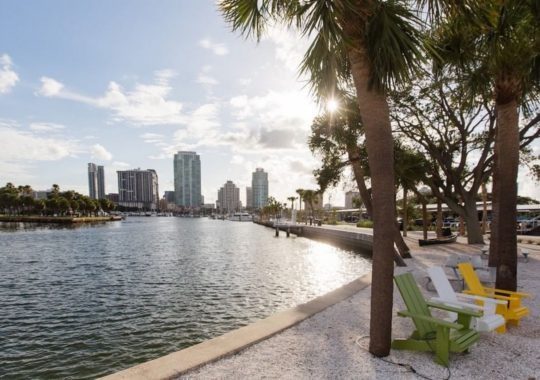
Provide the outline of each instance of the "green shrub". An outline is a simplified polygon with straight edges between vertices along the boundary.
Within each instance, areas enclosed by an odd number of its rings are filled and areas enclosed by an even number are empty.
[[[373,228],[373,222],[370,220],[362,220],[364,221],[360,221],[357,223],[357,227],[368,228]]]

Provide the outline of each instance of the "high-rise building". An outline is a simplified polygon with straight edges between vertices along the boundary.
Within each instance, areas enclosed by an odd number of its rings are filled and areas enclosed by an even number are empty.
[[[173,191],[165,191],[164,194],[164,199],[166,199],[169,204],[175,204],[176,202],[176,198],[175,194],[177,194]]]
[[[189,152],[179,151],[174,157],[174,175],[175,197],[175,201],[178,206],[182,206],[188,208],[199,208],[201,204],[201,167],[200,156],[193,152]]]
[[[93,199],[105,199],[105,183],[104,166],[98,166],[93,163],[88,163],[88,173],[89,193],[89,197]]]
[[[218,200],[217,202],[220,209],[221,213],[232,213],[241,209],[241,205],[239,197],[240,193],[240,190],[233,182],[229,180],[219,189],[218,194]]]
[[[264,172],[263,168],[256,168],[256,171],[252,173],[252,207],[255,209],[260,209],[266,206],[268,202],[268,194],[269,190],[268,181],[268,173]]]
[[[246,208],[249,209],[253,208],[253,197],[252,188],[250,187],[246,187]]]
[[[88,175],[89,193],[89,197],[93,199],[97,199],[97,168],[96,164],[92,163],[88,163]]]
[[[137,169],[132,169],[134,170],[117,171],[118,177],[119,203],[120,206],[142,209],[154,210],[158,208],[159,202],[158,177],[156,171],[152,169],[145,170]]]
[[[104,199],[106,198],[105,189],[105,181],[104,166],[98,166],[97,169],[97,191],[98,199]]]
[[[350,209],[357,208],[353,201],[356,199],[360,199],[360,193],[358,192],[353,191],[349,191],[345,193],[345,207],[346,209]]]

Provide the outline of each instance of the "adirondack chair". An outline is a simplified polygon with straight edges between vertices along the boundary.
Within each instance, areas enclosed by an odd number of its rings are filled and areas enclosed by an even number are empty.
[[[458,266],[460,272],[468,288],[464,293],[486,297],[504,301],[506,303],[497,305],[496,312],[504,317],[506,322],[517,326],[520,319],[530,314],[529,308],[521,305],[521,298],[531,297],[526,293],[509,291],[486,287],[483,286],[470,263],[460,263]]]
[[[482,312],[483,316],[473,319],[474,328],[480,332],[486,332],[495,330],[500,333],[504,333],[506,330],[504,317],[496,313],[496,304],[505,304],[505,301],[478,296],[473,295],[456,293],[450,283],[442,267],[435,266],[428,269],[428,273],[439,297],[430,298],[433,301],[439,302],[458,307],[464,307]],[[457,317],[456,313],[449,312],[449,321],[455,321]]]
[[[431,301],[426,301],[420,291],[411,273],[394,276],[394,280],[405,303],[407,310],[398,312],[399,316],[412,318],[416,329],[408,339],[395,339],[392,343],[392,348],[419,351],[431,351],[435,353],[435,362],[444,366],[449,366],[449,352],[467,352],[470,346],[479,339],[479,333],[475,330],[470,328],[471,318],[481,316],[481,312],[451,306]],[[436,318],[431,315],[430,307],[457,313],[457,322],[451,322]]]

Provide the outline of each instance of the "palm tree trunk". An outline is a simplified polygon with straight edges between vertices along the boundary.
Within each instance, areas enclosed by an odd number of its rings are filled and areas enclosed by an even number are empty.
[[[347,148],[349,161],[350,161],[358,188],[367,213],[372,220],[373,218],[373,209],[371,195],[364,181],[365,174],[360,162],[360,152],[359,147],[356,146]],[[394,220],[395,225],[394,240],[400,256],[403,258],[412,258],[409,248],[405,242],[399,230],[399,224]],[[400,266],[406,266],[403,260],[396,260],[396,263]]]
[[[348,52],[352,75],[357,93],[359,109],[365,128],[367,150],[372,182],[373,220],[374,226],[370,327],[370,336],[369,351],[374,355],[380,357],[388,355],[390,351],[392,323],[393,289],[395,221],[393,140],[390,122],[388,102],[383,91],[370,86],[371,71],[364,40],[358,37],[358,20],[355,15],[348,15],[345,26],[346,33],[353,39]]]
[[[497,239],[498,233],[497,233],[500,214],[499,209],[498,190],[496,185],[499,181],[498,178],[499,174],[498,165],[499,148],[498,137],[498,132],[496,135],[494,149],[494,153],[492,183],[492,220],[490,228],[490,241],[488,262],[488,266],[494,268],[498,267],[498,255],[499,251],[497,246],[498,238]]]
[[[497,188],[497,195],[499,217],[504,216],[506,223],[497,222],[497,230],[496,239],[498,263],[497,267],[496,288],[515,291],[517,287],[517,235],[516,228],[517,212],[516,208],[517,200],[517,179],[519,163],[519,119],[517,102],[515,97],[505,99],[500,92],[496,103],[499,152],[497,165],[498,175],[494,184]]]
[[[408,223],[407,224],[408,217],[408,213],[407,206],[408,208],[407,196],[407,192],[408,192],[406,187],[404,187],[403,190],[403,219],[402,217],[403,223],[402,222],[403,228],[403,237],[407,237],[407,233]]]

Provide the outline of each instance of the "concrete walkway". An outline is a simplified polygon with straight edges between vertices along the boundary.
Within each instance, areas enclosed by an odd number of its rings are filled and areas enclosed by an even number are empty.
[[[532,299],[528,299],[525,303],[531,310],[532,315],[524,319],[519,327],[510,327],[507,334],[484,333],[470,354],[452,354],[450,370],[435,364],[431,353],[424,353],[392,350],[391,355],[383,360],[373,357],[367,352],[369,328],[370,286],[296,325],[270,338],[233,355],[183,375],[182,379],[350,379],[386,379],[390,378],[411,379],[418,378],[411,369],[428,378],[445,379],[450,375],[454,378],[499,379],[517,378],[527,379],[540,377],[540,326],[539,322],[540,308],[537,295],[540,291],[540,248],[534,243],[525,245],[530,251],[529,260],[526,264],[520,256],[518,265],[519,288],[534,295]],[[481,247],[464,245],[462,237],[457,244],[425,247],[418,247],[416,239],[410,237],[406,239],[412,250],[413,259],[407,260],[408,268],[396,268],[396,273],[411,271],[421,285],[427,282],[426,268],[433,265],[443,265],[451,255],[479,255]],[[404,337],[412,332],[413,326],[409,319],[394,317],[392,337]],[[405,308],[396,289],[394,295],[395,311]],[[435,295],[422,287],[426,297]]]

